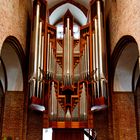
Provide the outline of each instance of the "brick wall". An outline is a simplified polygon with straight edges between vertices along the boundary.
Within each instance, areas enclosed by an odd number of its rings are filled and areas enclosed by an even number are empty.
[[[136,115],[137,129],[137,136],[139,140],[140,138],[140,81],[139,79],[138,84],[135,95],[135,99],[136,111]]]
[[[111,10],[109,11],[109,15],[110,27],[109,25],[110,30],[111,46],[111,52],[112,52],[120,38],[125,35],[129,35],[133,36],[138,44],[139,47],[140,45],[140,39],[139,35],[140,31],[140,11],[139,13],[140,6],[140,2],[137,0],[113,0],[111,4]]]
[[[42,136],[43,132],[42,133],[43,129],[43,116],[42,112],[40,112],[29,110],[28,112],[28,116],[27,131],[27,140],[42,140]]]
[[[97,139],[100,140],[109,140],[109,135],[108,120],[108,111],[106,110],[98,112],[96,112],[94,114],[94,126],[97,133]]]
[[[27,23],[27,19],[29,12],[29,6],[31,11],[32,8],[30,6],[30,0],[0,0],[0,33],[0,51],[2,46],[2,45],[4,41],[9,35],[13,36],[17,38],[21,44],[23,48],[23,50],[25,50],[26,44],[26,39]]]
[[[3,93],[1,91],[0,89],[0,137],[2,133],[2,125],[3,113],[3,94],[2,96]]]
[[[24,117],[23,119],[24,113],[24,92],[12,91],[8,91],[10,92],[6,92],[5,97],[4,114],[3,123],[2,136],[10,136],[14,139],[15,138],[19,138],[19,140],[23,140],[23,121]]]
[[[135,110],[134,99],[134,94],[129,92],[130,93],[123,93],[117,92],[112,94],[112,108],[113,122],[113,126],[114,140],[135,140],[137,139],[136,124]]]

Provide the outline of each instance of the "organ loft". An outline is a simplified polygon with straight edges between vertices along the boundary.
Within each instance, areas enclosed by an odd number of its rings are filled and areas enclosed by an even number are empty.
[[[91,10],[89,14],[89,18],[87,24],[81,27],[74,18],[74,17],[69,9],[64,13],[62,17],[62,21],[54,25],[50,25],[47,19],[47,2],[40,0],[34,0],[33,7],[33,14],[32,31],[30,63],[31,67],[29,80],[30,108],[34,110],[43,112],[43,128],[51,128],[56,130],[60,128],[89,129],[94,130],[94,125],[93,121],[94,117],[93,112],[99,111],[106,108],[108,103],[107,82],[107,70],[106,51],[104,29],[104,4],[102,0],[94,0],[90,2]],[[94,137],[94,133],[92,133],[90,137]]]

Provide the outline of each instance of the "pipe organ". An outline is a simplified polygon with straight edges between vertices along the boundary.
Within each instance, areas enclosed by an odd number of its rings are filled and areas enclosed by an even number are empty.
[[[33,0],[33,17],[34,21],[32,25],[31,55],[31,62],[29,83],[30,101],[30,108],[39,111],[43,111],[44,117],[43,119],[44,121],[43,127],[62,128],[93,128],[93,115],[92,111],[97,110],[96,106],[106,106],[105,102],[107,99],[107,84],[105,76],[107,75],[106,70],[105,50],[103,21],[103,10],[102,8],[103,4],[101,0],[94,0],[90,2],[91,11],[90,16],[90,21],[87,25],[79,26],[80,34],[80,39],[74,38],[73,28],[74,26],[74,18],[69,10],[64,14],[63,19],[63,38],[57,38],[57,28],[54,26],[49,24],[47,20],[47,3],[42,0]]]
[[[64,85],[68,86],[66,85],[70,86],[72,85],[73,69],[72,71],[73,67],[73,41],[72,30],[70,28],[70,19],[68,16],[66,19],[66,26],[64,30],[65,30],[64,37],[64,44],[63,51],[64,55],[62,56],[64,56],[63,61],[63,67],[64,81]]]

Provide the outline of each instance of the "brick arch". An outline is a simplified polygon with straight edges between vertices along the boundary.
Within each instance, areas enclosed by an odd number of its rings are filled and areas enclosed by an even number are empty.
[[[111,78],[112,90],[115,91],[127,91],[132,92],[133,90],[134,83],[133,79],[135,68],[135,67],[139,54],[137,42],[135,40],[132,36],[126,35],[121,38],[116,45],[116,46],[112,54],[111,61],[112,74]],[[120,81],[120,86],[123,86],[121,87],[115,87]],[[122,79],[126,77],[125,81]],[[128,75],[128,79],[127,77]],[[120,77],[124,77],[122,78]]]
[[[8,36],[4,41],[2,46],[0,54],[1,56],[1,60],[3,61],[5,68],[7,80],[7,90],[12,90],[10,89],[12,88],[8,89],[8,84],[14,83],[13,82],[11,77],[10,77],[12,74],[11,72],[11,75],[9,75],[10,71],[11,71],[12,71],[12,67],[13,65],[13,69],[17,69],[18,70],[19,68],[19,72],[17,76],[17,83],[19,82],[18,79],[21,78],[22,80],[21,79],[21,84],[23,84],[22,89],[23,91],[24,85],[25,69],[25,57],[24,52],[20,43],[16,37],[12,36]],[[17,74],[13,72],[13,76]],[[11,66],[11,70],[9,68],[10,68],[9,63]]]
[[[111,92],[110,97],[111,95],[112,113],[113,135],[118,139],[124,138],[125,139],[129,139],[130,137],[133,139],[137,139],[137,128],[138,122],[136,121],[138,117],[137,113],[135,113],[139,110],[136,108],[136,97],[134,100],[134,91],[133,89],[136,78],[134,78],[136,74],[136,68],[138,60],[139,53],[138,49],[138,45],[136,41],[132,36],[128,35],[121,37],[116,46],[112,54],[111,59],[111,80],[110,78],[111,84]],[[118,84],[123,87],[117,88],[113,86]],[[128,78],[125,77],[128,76]]]

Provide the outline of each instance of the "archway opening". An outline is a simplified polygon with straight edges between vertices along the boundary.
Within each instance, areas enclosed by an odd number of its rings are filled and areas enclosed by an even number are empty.
[[[5,68],[5,77],[7,77],[7,85],[4,86],[7,87],[7,91],[23,91],[23,75],[21,62],[20,57],[22,57],[20,53],[19,54],[17,49],[19,48],[19,45],[15,42],[17,42],[16,38],[12,37],[8,37],[4,42],[1,50],[1,58],[4,64]]]
[[[0,105],[2,114],[1,125],[1,130],[2,138],[9,138],[22,139],[23,133],[23,127],[18,127],[23,125],[25,115],[24,114],[24,105],[25,97],[24,99],[25,93],[24,95],[24,90],[25,72],[23,76],[24,66],[24,61],[25,59],[23,50],[19,42],[16,38],[12,36],[8,36],[3,43],[2,46],[0,54],[0,80],[1,84],[0,89],[1,87],[0,93],[4,92],[3,93],[3,96],[1,93],[0,98]],[[7,129],[7,124],[10,124],[10,128]],[[20,115],[15,115],[18,113]],[[15,130],[16,128],[16,132],[15,134]],[[14,124],[19,124],[17,125]],[[0,115],[1,117],[1,113]]]
[[[112,66],[113,70],[112,89],[112,105],[113,113],[112,111],[113,119],[114,136],[119,138],[120,140],[123,136],[124,139],[129,139],[127,138],[132,137],[137,140],[137,131],[136,127],[137,125],[136,121],[137,115],[135,111],[135,107],[134,90],[136,88],[136,84],[139,76],[138,59],[139,55],[138,46],[135,40],[132,36],[123,36],[118,42],[116,46],[112,55]],[[120,128],[122,129],[120,131],[119,127]]]

